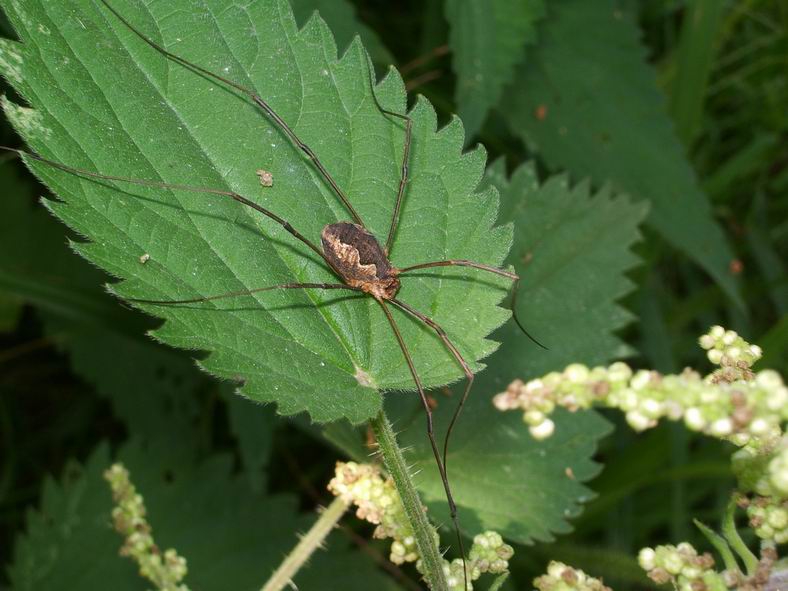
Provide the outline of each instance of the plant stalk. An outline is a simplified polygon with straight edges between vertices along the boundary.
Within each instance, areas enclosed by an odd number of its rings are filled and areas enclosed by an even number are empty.
[[[439,551],[436,531],[427,518],[419,497],[408,471],[402,452],[396,443],[396,437],[385,413],[381,411],[371,422],[387,471],[392,478],[402,501],[407,517],[413,530],[422,564],[423,576],[432,591],[448,591],[448,586],[443,570],[443,561]]]
[[[318,519],[306,534],[301,539],[294,549],[284,560],[279,567],[271,576],[262,589],[262,591],[280,591],[289,585],[298,571],[310,557],[320,546],[347,510],[348,505],[338,496],[326,509],[322,511]]]

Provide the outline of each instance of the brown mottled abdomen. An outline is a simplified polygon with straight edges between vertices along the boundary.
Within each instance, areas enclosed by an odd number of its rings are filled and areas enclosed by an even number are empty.
[[[334,267],[341,275],[345,283],[353,287],[357,287],[380,299],[392,299],[399,288],[398,271],[391,264],[374,235],[359,225],[348,222],[338,222],[324,227],[321,236],[324,254]]]

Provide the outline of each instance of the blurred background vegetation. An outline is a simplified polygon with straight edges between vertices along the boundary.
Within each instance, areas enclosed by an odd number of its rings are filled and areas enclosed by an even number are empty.
[[[380,72],[390,61],[402,71],[411,92],[425,94],[437,108],[442,123],[459,110],[476,134],[468,140],[484,142],[492,161],[503,156],[509,170],[532,159],[544,174],[565,169],[576,181],[589,176],[596,185],[610,182],[636,197],[651,200],[671,175],[687,179],[688,192],[703,191],[729,250],[715,279],[681,248],[660,222],[644,226],[645,238],[635,249],[644,263],[629,274],[636,287],[623,303],[636,319],[620,335],[636,352],[630,363],[671,373],[687,366],[706,367],[694,340],[712,324],[724,324],[763,348],[766,357],[759,365],[788,373],[788,107],[788,3],[768,0],[665,0],[531,3],[528,26],[518,33],[528,43],[496,84],[493,64],[475,73],[471,64],[486,51],[460,40],[461,0],[355,0],[351,3],[301,0],[293,3],[302,22],[315,7],[324,11],[342,46],[359,26]],[[44,190],[17,160],[4,157],[0,177],[0,564],[14,562],[14,538],[25,529],[25,510],[42,502],[42,484],[50,475],[60,478],[71,459],[85,460],[102,440],[118,446],[132,434],[166,431],[195,448],[189,453],[226,452],[238,460],[243,421],[226,390],[197,372],[187,356],[154,346],[143,333],[156,323],[121,307],[102,292],[103,276],[67,250],[65,229],[36,203]],[[727,500],[732,481],[727,456],[718,443],[691,436],[679,425],[664,425],[638,438],[622,427],[604,441],[597,457],[606,468],[590,485],[598,496],[573,523],[575,530],[552,543],[519,549],[513,567],[516,588],[525,588],[549,558],[563,560],[600,576],[619,589],[649,587],[632,559],[641,546],[699,538],[690,518],[715,522]],[[296,493],[303,511],[312,509],[331,473],[337,454],[296,427],[280,421],[266,450],[270,491]],[[624,129],[610,140],[610,162],[599,165],[600,153],[582,153],[590,145],[581,138],[570,148],[558,142],[563,122],[586,116],[619,118]],[[544,55],[574,25],[588,63],[580,65],[558,52]],[[617,141],[650,142],[653,137],[656,160],[668,153],[663,163],[635,161]],[[615,53],[639,35],[644,50],[638,59],[651,68],[634,72],[629,56]],[[584,11],[596,12],[603,5],[626,29],[597,28]],[[666,224],[678,223],[686,203],[680,198],[652,209],[674,210]],[[609,107],[632,89],[634,117]],[[143,394],[123,385],[147,371],[149,390]],[[561,88],[562,74],[585,85],[575,96]],[[5,120],[0,121],[0,142],[20,146]],[[663,98],[637,86],[654,76]],[[573,100],[588,109],[567,114],[560,110]],[[15,37],[6,21],[1,23],[2,37]],[[369,533],[363,525],[354,524],[364,539]]]

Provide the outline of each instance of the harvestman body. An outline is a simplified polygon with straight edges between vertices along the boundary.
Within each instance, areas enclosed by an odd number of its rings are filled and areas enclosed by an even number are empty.
[[[101,3],[145,42],[163,55],[187,68],[225,84],[250,98],[311,161],[351,215],[354,221],[344,221],[326,225],[321,232],[322,250],[302,235],[281,217],[233,191],[188,186],[99,174],[45,159],[35,154],[0,146],[2,150],[11,151],[70,173],[89,178],[125,182],[138,185],[182,190],[228,197],[259,212],[276,222],[319,256],[343,283],[291,283],[183,300],[130,300],[141,303],[167,305],[194,303],[278,289],[344,289],[368,294],[379,303],[394,333],[414,381],[427,416],[427,432],[447,498],[460,552],[464,563],[464,551],[457,518],[457,508],[451,492],[446,471],[446,455],[451,432],[470,392],[474,377],[470,367],[442,328],[431,319],[396,298],[400,285],[400,276],[413,270],[447,266],[460,266],[474,268],[518,281],[516,274],[476,262],[465,260],[445,260],[428,262],[401,268],[393,267],[388,257],[397,228],[402,201],[407,184],[412,122],[410,116],[385,110],[378,104],[372,87],[372,96],[381,112],[405,122],[405,141],[399,186],[385,247],[368,230],[348,199],[315,154],[270,107],[261,97],[254,92],[188,61],[158,45],[133,26],[105,0]],[[389,309],[389,303],[431,328],[460,365],[467,379],[465,389],[448,426],[441,455],[434,437],[432,414],[429,402],[407,346]],[[527,334],[517,318],[513,313],[518,326]]]

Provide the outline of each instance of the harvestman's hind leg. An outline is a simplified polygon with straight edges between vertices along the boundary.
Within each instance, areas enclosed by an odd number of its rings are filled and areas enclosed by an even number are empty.
[[[464,545],[461,537],[457,515],[457,508],[450,489],[446,472],[434,435],[432,411],[421,381],[415,368],[412,358],[396,323],[384,300],[378,300],[396,337],[416,386],[427,417],[427,433],[440,474],[449,506],[450,514],[454,527],[459,548],[463,563],[463,570],[465,578],[465,585],[467,589],[467,570],[465,566],[465,558]]]
[[[447,453],[449,438],[457,419],[460,414],[469,395],[475,376],[457,348],[451,341],[442,327],[433,320],[425,315],[419,312],[407,304],[393,298],[390,302],[408,314],[416,318],[433,329],[446,347],[455,358],[461,367],[466,377],[466,385],[462,396],[459,403],[456,407],[448,427],[444,441],[443,454],[443,460],[444,468],[448,473],[447,462]]]
[[[265,112],[268,117],[286,134],[296,147],[305,153],[309,158],[352,216],[355,222],[363,227],[363,221],[339,186],[311,148],[303,142],[279,115],[256,92],[189,61],[182,57],[169,51],[148,37],[133,25],[105,0],[100,0],[103,5],[111,12],[130,30],[146,43],[161,54],[186,67],[203,75],[223,83],[246,95]]]

